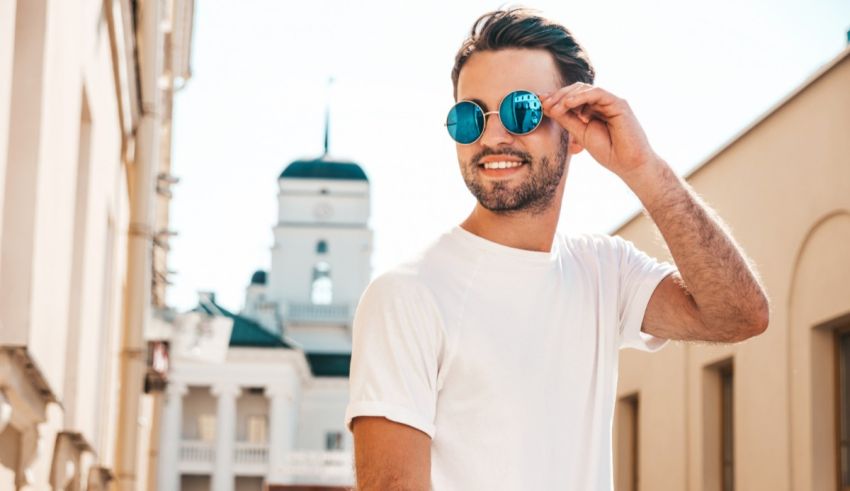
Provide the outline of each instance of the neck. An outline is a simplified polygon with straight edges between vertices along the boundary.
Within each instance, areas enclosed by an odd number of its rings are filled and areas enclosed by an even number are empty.
[[[461,227],[470,232],[481,237],[505,246],[532,251],[547,252],[551,249],[558,223],[563,195],[564,180],[562,180],[549,207],[541,213],[533,213],[522,211],[507,213],[499,213],[491,211],[476,203],[475,207],[469,216],[461,223]]]

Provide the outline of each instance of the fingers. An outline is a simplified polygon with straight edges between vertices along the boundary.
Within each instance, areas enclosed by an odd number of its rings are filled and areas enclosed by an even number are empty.
[[[584,144],[583,140],[578,135],[584,135],[590,123],[590,115],[581,116],[577,111],[568,110],[562,106],[557,106],[545,112],[546,115],[570,133],[578,144]]]
[[[561,119],[568,115],[572,116],[574,112],[575,118],[570,118],[570,126],[579,122],[588,124],[592,116],[592,110],[587,106],[581,107],[577,110],[569,111],[574,108],[566,105],[562,101],[579,93],[593,89],[593,86],[581,82],[577,82],[548,94],[544,94],[544,98],[542,101],[544,112],[549,116],[555,119]]]
[[[573,110],[583,122],[587,122],[595,115],[600,115],[603,119],[612,117],[622,112],[620,107],[621,100],[603,89],[579,82],[560,89],[551,94],[542,101],[544,111],[550,112],[554,117]]]
[[[577,82],[561,88],[551,93],[542,94],[544,107],[547,103],[553,104],[566,95],[582,90],[585,90],[589,88],[594,88],[591,85],[581,82]]]

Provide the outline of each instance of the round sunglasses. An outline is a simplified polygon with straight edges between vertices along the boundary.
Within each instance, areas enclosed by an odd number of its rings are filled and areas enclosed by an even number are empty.
[[[502,124],[508,132],[517,135],[525,135],[536,129],[542,121],[543,117],[542,103],[537,95],[532,92],[524,90],[518,90],[507,94],[502,100],[497,111],[486,112],[475,102],[466,100],[458,102],[450,110],[445,124],[451,137],[460,144],[471,144],[477,141],[485,131],[487,115],[498,113]]]

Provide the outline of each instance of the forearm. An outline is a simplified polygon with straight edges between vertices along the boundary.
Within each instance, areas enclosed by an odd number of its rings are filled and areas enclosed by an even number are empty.
[[[687,183],[676,175],[666,162],[660,159],[637,168],[630,175],[621,176],[639,198],[661,233],[673,257],[686,288],[693,300],[703,324],[719,340],[738,340],[760,333],[766,327],[769,309],[767,299],[754,269],[721,220],[696,194]]]

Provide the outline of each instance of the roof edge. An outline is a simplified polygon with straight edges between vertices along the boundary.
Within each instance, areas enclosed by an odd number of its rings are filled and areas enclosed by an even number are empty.
[[[835,68],[846,58],[850,57],[850,44],[836,56],[807,77],[804,81],[757,117],[749,124],[740,130],[718,147],[682,177],[687,181],[709,164],[738,141],[764,122],[771,116],[798,96],[806,89]],[[610,235],[616,235],[638,218],[644,214],[644,207],[633,213],[624,221],[610,232]]]

